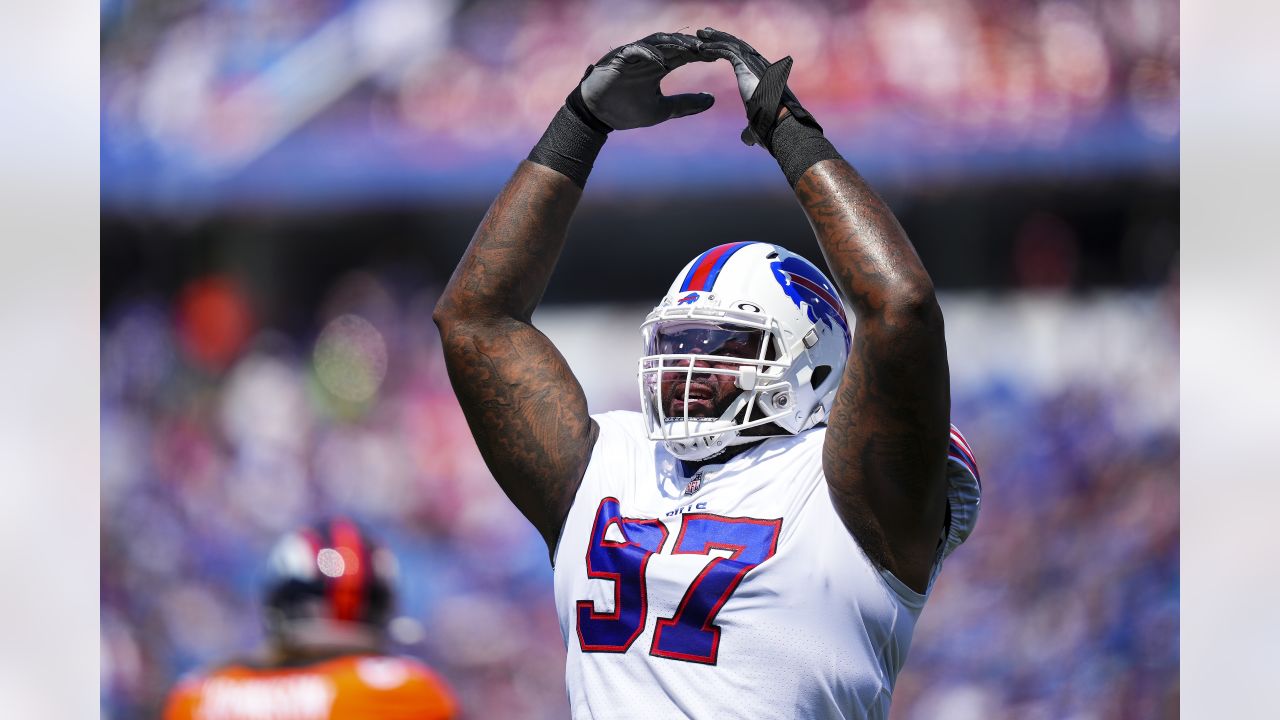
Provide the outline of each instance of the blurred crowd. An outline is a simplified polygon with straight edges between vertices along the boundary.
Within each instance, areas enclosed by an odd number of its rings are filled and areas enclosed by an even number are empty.
[[[431,297],[393,298],[386,286],[367,274],[354,274],[333,288],[316,335],[303,342],[259,325],[252,297],[230,277],[212,276],[193,281],[172,303],[140,298],[105,312],[102,333],[102,617],[104,718],[150,717],[179,672],[252,651],[262,638],[259,581],[266,552],[279,533],[325,514],[340,512],[362,519],[398,556],[402,567],[401,615],[391,628],[397,646],[434,663],[452,680],[471,717],[563,717],[563,651],[550,594],[550,567],[540,539],[488,478],[445,377],[430,315]]]
[[[970,542],[954,555],[918,627],[907,666],[895,696],[895,718],[966,720],[984,718],[1169,718],[1178,716],[1179,658],[1179,446],[1177,426],[1136,427],[1123,423],[1127,403],[1144,401],[1123,387],[1072,385],[1048,395],[1030,395],[997,386],[966,394],[952,415],[963,418],[975,439],[987,490],[978,527]],[[1176,376],[1167,380],[1166,393],[1176,394]]]
[[[661,30],[691,32],[713,23],[752,42],[769,59],[791,54],[797,64],[791,86],[829,130],[843,137],[873,135],[873,143],[1003,148],[1067,146],[1075,129],[1115,115],[1160,143],[1178,134],[1179,10],[1177,0],[872,0],[795,2],[706,0],[659,2],[607,0],[257,0],[104,0],[101,6],[104,155],[158,154],[218,169],[241,168],[300,127],[347,127],[350,137],[430,138],[429,148],[412,155],[412,162],[438,167],[463,164],[471,153],[532,143],[587,65],[618,44]],[[695,65],[671,78],[675,90],[712,89],[732,93],[732,76],[722,67]],[[684,124],[695,148],[737,114],[712,114]],[[666,134],[647,135],[668,149],[674,140]]]
[[[249,652],[261,641],[258,580],[264,554],[278,533],[327,512],[348,512],[365,522],[400,556],[402,573],[401,617],[391,625],[396,646],[431,663],[454,685],[469,718],[562,718],[568,714],[563,681],[564,648],[552,602],[550,565],[542,541],[502,495],[477,454],[446,378],[431,315],[432,293],[362,270],[338,279],[304,329],[275,329],[263,320],[264,295],[226,275],[201,276],[172,298],[139,295],[104,308],[101,340],[102,548],[101,586],[102,704],[104,718],[151,717],[174,679],[197,666]],[[1179,646],[1178,464],[1176,307],[1150,293],[1103,304],[1109,331],[1148,327],[1145,360],[1048,382],[976,370],[961,346],[954,347],[953,417],[977,451],[987,493],[976,534],[951,558],[920,624],[893,705],[896,720],[1004,718],[1145,718],[1176,716]],[[621,371],[608,392],[586,379],[595,411],[632,405],[633,376]],[[1104,359],[1106,332],[1087,343],[1057,337],[1058,351]],[[1019,310],[1019,322],[986,327],[1009,337],[1044,329],[1044,317]],[[960,307],[948,312],[949,328],[970,332],[984,324]],[[615,335],[593,341],[624,347],[632,331],[611,315]],[[576,310],[566,307],[555,314],[555,334],[572,331]]]

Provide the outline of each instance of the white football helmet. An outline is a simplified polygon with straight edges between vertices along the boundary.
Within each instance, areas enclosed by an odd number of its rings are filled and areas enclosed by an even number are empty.
[[[639,388],[650,440],[662,440],[675,457],[692,461],[707,459],[735,445],[760,440],[761,435],[743,435],[742,430],[772,423],[792,435],[825,421],[850,352],[851,332],[844,308],[833,283],[809,261],[781,247],[766,243],[737,242],[721,245],[699,255],[685,267],[641,327],[645,350],[639,364]],[[720,394],[730,377],[735,387],[731,394]]]

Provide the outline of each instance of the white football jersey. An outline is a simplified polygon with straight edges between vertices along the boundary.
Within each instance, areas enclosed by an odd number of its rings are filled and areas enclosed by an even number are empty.
[[[639,412],[610,412],[595,417],[601,432],[555,551],[554,596],[568,651],[566,678],[573,718],[886,718],[896,677],[903,664],[915,624],[926,599],[868,560],[835,511],[822,470],[821,453],[826,428],[818,427],[795,436],[767,439],[721,465],[709,464],[689,479],[662,443],[649,441]],[[949,522],[933,573],[972,530],[978,511],[980,485],[969,447],[953,428],[949,468]]]

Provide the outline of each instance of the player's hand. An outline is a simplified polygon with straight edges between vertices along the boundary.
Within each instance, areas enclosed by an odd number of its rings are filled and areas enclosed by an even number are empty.
[[[604,132],[651,126],[673,118],[696,114],[712,107],[715,98],[706,92],[665,96],[661,93],[660,82],[669,72],[691,61],[715,61],[713,57],[699,55],[700,40],[692,36],[678,33],[657,33],[611,51],[588,69],[579,85],[567,99],[566,104],[589,124]]]
[[[772,135],[777,123],[789,113],[802,123],[821,129],[817,122],[801,105],[787,86],[787,79],[792,66],[792,58],[788,56],[775,63],[771,63],[744,41],[730,34],[707,27],[696,32],[702,43],[700,52],[704,57],[727,60],[732,63],[749,124],[742,132],[741,139],[748,145],[759,144],[772,151]]]

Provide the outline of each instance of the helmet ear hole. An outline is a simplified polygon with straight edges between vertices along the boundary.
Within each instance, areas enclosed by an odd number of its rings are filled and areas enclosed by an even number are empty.
[[[832,367],[828,365],[823,365],[815,368],[812,374],[811,381],[811,386],[816,390],[825,381],[832,371]]]

